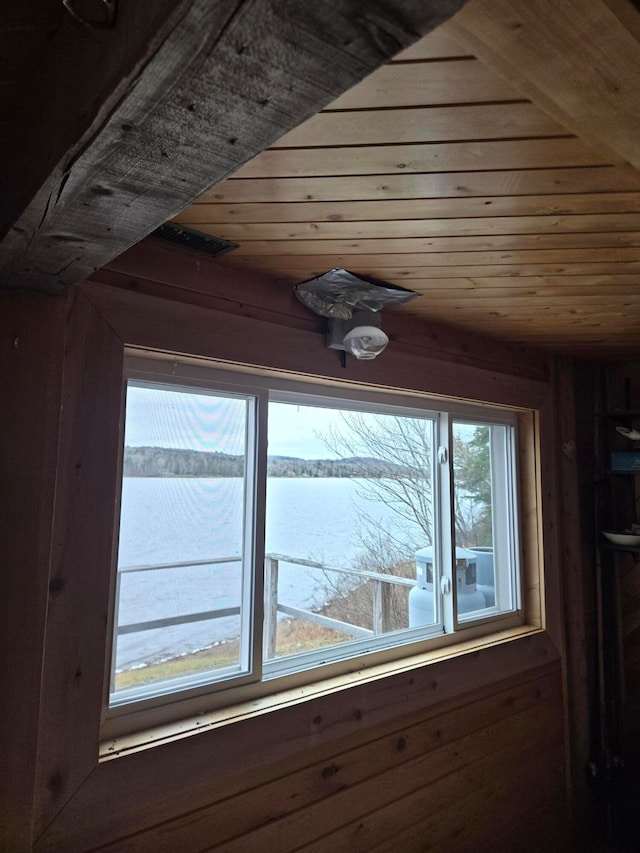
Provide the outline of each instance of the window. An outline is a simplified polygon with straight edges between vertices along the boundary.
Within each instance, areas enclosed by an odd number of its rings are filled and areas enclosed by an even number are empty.
[[[112,720],[142,708],[204,695],[213,707],[409,654],[465,637],[520,623],[515,456],[516,413],[431,400],[417,395],[395,395],[380,389],[347,389],[133,357],[127,363],[120,517],[112,615],[113,633],[108,712]]]

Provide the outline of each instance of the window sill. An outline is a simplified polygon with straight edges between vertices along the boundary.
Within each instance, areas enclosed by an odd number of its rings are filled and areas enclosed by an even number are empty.
[[[312,732],[316,743],[318,736],[330,729],[330,738],[342,736],[363,725],[372,725],[454,697],[459,694],[512,675],[511,660],[514,673],[547,664],[559,656],[545,631],[535,626],[521,625],[408,657],[362,669],[192,716],[182,720],[103,740],[99,752],[99,762],[109,762],[119,757],[194,736],[223,730],[230,725],[245,723],[308,703],[307,736]],[[340,701],[340,707],[354,707],[349,716],[331,724],[322,708],[332,706],[332,696],[348,693],[349,701]],[[478,667],[479,655],[486,659],[486,666]]]

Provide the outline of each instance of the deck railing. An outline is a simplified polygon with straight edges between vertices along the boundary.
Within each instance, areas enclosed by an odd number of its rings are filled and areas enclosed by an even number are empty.
[[[355,638],[364,638],[384,633],[390,626],[390,598],[388,591],[391,585],[412,587],[416,584],[413,579],[372,571],[365,571],[328,565],[320,562],[279,554],[270,553],[265,556],[265,659],[273,659],[276,654],[276,634],[278,613],[284,614],[339,631]],[[330,617],[315,611],[286,604],[278,600],[278,582],[281,563],[351,576],[362,581],[372,581],[374,585],[373,596],[372,629],[363,628],[357,625]],[[121,625],[118,618],[122,577],[126,574],[222,564],[240,562],[240,557],[221,557],[212,559],[121,567],[118,571],[116,583],[116,610],[115,615],[116,635],[120,636],[184,624],[222,618],[240,614],[240,606],[214,609]]]

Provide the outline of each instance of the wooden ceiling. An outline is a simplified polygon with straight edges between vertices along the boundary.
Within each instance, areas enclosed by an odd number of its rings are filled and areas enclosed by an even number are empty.
[[[240,244],[219,262],[234,269],[263,271],[286,287],[337,266],[409,287],[422,295],[400,311],[424,318],[443,321],[493,338],[600,356],[637,352],[640,335],[640,172],[603,146],[596,146],[569,131],[576,123],[563,122],[527,98],[504,77],[469,52],[454,18],[401,54],[255,158],[176,217],[175,221]]]

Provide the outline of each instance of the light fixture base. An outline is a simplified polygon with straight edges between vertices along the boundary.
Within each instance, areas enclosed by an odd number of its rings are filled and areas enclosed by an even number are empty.
[[[383,351],[389,342],[387,335],[380,328],[380,316],[378,312],[368,311],[357,311],[350,319],[329,318],[326,340],[327,347],[338,351],[347,352],[359,360],[372,360]]]

